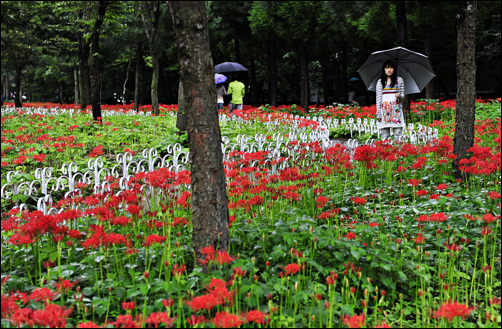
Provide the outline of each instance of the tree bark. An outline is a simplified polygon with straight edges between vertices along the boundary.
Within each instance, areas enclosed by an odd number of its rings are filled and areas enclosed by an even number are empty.
[[[108,1],[99,1],[98,9],[98,13],[90,39],[91,41],[91,48],[90,46],[91,53],[90,57],[91,66],[90,64],[91,87],[91,99],[93,118],[96,121],[102,121],[97,118],[101,118],[100,95],[100,74],[102,67],[101,55],[99,52],[99,36],[108,4]]]
[[[269,83],[268,89],[269,87],[269,104],[273,106],[277,106],[277,70],[275,42],[274,40],[268,40],[268,46],[267,50],[268,54],[268,65],[267,67],[268,71]]]
[[[15,97],[14,101],[16,109],[17,108],[19,108],[23,106],[22,102],[21,87],[22,74],[22,70],[24,66],[16,61],[15,66],[15,72],[16,70],[15,79]]]
[[[308,70],[307,53],[305,45],[301,45],[299,54],[300,60],[300,78],[301,100],[301,106],[307,114],[309,111],[309,95],[310,93],[308,79]]]
[[[134,109],[137,113],[139,110],[139,106],[141,102],[142,84],[142,67],[143,55],[142,48],[143,46],[142,42],[138,42],[137,46],[136,55],[135,81],[134,107]]]
[[[125,80],[123,84],[122,100],[122,104],[126,104],[126,100],[127,82],[129,77],[129,73],[131,61],[131,59],[129,58],[127,67],[126,71],[126,75]]]
[[[407,43],[407,34],[406,19],[407,21],[406,12],[406,8],[405,1],[396,1],[396,20],[397,26],[398,44],[402,47],[406,47]],[[411,122],[410,99],[409,95],[405,95],[402,100],[404,114],[405,118],[405,122]],[[399,71],[397,71],[397,75],[399,75]]]
[[[90,45],[85,39],[84,35],[80,34],[78,37],[79,68],[79,77],[80,99],[80,109],[85,110],[90,103],[90,76],[89,59]],[[84,1],[84,7],[79,16],[80,19],[87,20],[89,19],[89,9]]]
[[[75,105],[79,106],[78,105],[80,101],[80,97],[79,96],[80,92],[79,87],[79,77],[78,70],[78,66],[77,64],[74,68],[74,91]]]
[[[193,239],[192,241],[196,259],[202,259],[202,248],[210,246],[220,250],[228,250],[229,244],[229,222],[228,203],[221,145],[222,141],[218,118],[218,112],[214,102],[216,95],[216,88],[214,82],[214,69],[209,45],[208,24],[204,3],[196,1],[168,1],[170,9],[176,38],[183,90],[184,101],[186,102],[187,128],[191,161],[191,171]]]
[[[152,60],[153,72],[151,87],[151,92],[152,114],[155,115],[159,115],[158,89],[159,79],[159,67],[157,46],[158,32],[159,21],[161,14],[160,5],[160,1],[152,1],[148,2],[145,2],[146,10],[141,11],[141,1],[139,9],[143,20],[145,31],[149,44],[150,52]],[[147,16],[147,20],[145,20],[144,12]]]
[[[462,1],[460,5],[460,12],[457,16],[457,94],[455,128],[453,152],[457,157],[453,163],[456,176],[460,178],[459,165],[459,161],[470,157],[468,150],[474,145],[474,136],[476,88],[475,38],[476,28],[477,1]]]

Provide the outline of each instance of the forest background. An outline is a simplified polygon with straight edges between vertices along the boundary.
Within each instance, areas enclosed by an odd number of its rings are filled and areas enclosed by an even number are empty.
[[[210,22],[209,27],[211,51],[214,65],[228,60],[242,63],[250,71],[236,76],[247,85],[245,104],[256,105],[302,104],[301,94],[312,104],[346,103],[350,89],[356,92],[356,101],[362,105],[374,104],[374,92],[367,92],[357,72],[371,52],[401,46],[425,54],[429,57],[436,76],[422,93],[412,95],[412,99],[429,98],[455,99],[456,87],[456,16],[459,11],[459,2],[453,1],[269,1],[207,1],[206,7]],[[79,103],[84,107],[91,104],[91,82],[94,66],[100,104],[177,104],[179,88],[179,65],[171,18],[166,2],[156,1],[32,1],[1,1],[2,77],[2,100],[13,100],[16,94],[24,96],[17,101]],[[501,1],[479,1],[476,36],[476,89],[478,98],[495,98],[501,96]]]

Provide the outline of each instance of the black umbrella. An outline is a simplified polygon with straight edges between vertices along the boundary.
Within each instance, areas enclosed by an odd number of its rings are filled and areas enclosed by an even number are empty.
[[[215,73],[226,73],[231,72],[248,71],[244,66],[238,63],[234,62],[225,62],[220,64],[219,64],[214,67],[215,71]]]
[[[376,84],[382,73],[382,66],[385,61],[390,59],[396,63],[397,67],[397,75],[401,76],[404,80],[405,94],[419,93],[435,75],[429,61],[428,57],[420,53],[414,52],[402,47],[396,47],[396,48],[380,51],[373,52],[364,64],[358,71],[367,87],[371,91],[375,91]]]

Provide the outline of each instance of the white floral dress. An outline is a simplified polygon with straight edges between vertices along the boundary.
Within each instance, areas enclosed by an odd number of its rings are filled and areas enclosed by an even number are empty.
[[[400,101],[404,96],[404,84],[402,78],[397,77],[397,86],[390,86],[390,84],[386,84],[382,90],[382,85],[380,81],[377,82],[376,93],[377,91],[377,118],[382,118],[378,123],[378,128],[401,128],[405,127],[405,122],[403,114],[402,103],[401,101],[397,102],[396,99],[395,94],[399,92],[400,94]]]

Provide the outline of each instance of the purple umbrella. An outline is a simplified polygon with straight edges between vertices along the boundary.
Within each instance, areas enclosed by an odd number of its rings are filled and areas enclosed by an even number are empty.
[[[215,84],[219,84],[224,82],[228,79],[227,78],[225,75],[216,73],[215,76]]]
[[[244,71],[248,71],[244,66],[238,63],[234,62],[226,62],[219,64],[214,67],[216,73],[235,72]]]

